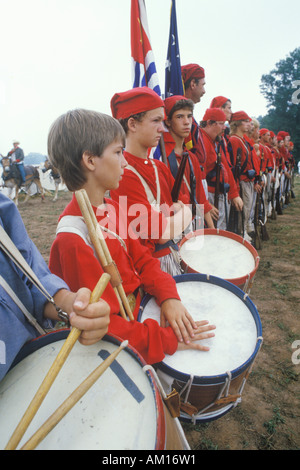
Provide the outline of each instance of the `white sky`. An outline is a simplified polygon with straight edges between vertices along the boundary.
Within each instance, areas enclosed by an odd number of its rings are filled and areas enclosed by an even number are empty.
[[[0,0],[1,36],[0,61],[0,151],[4,156],[11,149],[13,139],[19,139],[26,155],[31,152],[47,154],[47,138],[49,127],[58,116],[70,109],[81,107],[110,114],[110,100],[115,92],[124,91],[132,87],[130,36],[130,0]],[[262,75],[271,71],[279,60],[283,59],[300,44],[299,32],[300,0],[253,0],[246,2],[239,0],[176,0],[180,52],[182,65],[192,62],[200,64],[206,71],[206,94],[195,109],[195,117],[199,121],[215,95],[223,95],[231,98],[233,111],[244,110],[253,117],[267,112],[266,102],[259,89]],[[171,0],[146,0],[146,5],[151,43],[156,62],[162,92],[164,92],[165,75],[164,71],[168,42]]]

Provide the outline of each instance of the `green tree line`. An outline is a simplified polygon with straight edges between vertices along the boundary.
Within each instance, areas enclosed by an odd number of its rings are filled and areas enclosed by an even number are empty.
[[[300,46],[290,53],[286,58],[279,61],[271,72],[262,76],[260,88],[263,95],[267,101],[267,105],[268,111],[267,115],[257,117],[260,123],[262,128],[267,128],[277,134],[281,130],[289,132],[291,139],[294,144],[294,149],[293,154],[298,162],[300,159]]]

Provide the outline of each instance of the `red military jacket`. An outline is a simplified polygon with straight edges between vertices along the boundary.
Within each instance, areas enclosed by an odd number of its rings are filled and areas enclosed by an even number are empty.
[[[205,170],[206,159],[206,155],[205,148],[203,140],[202,132],[199,126],[194,117],[193,118],[192,129],[189,137],[185,141],[187,149],[193,153],[196,157],[199,163],[202,174],[202,179],[205,179],[206,175]]]
[[[148,293],[154,296],[159,306],[164,301],[170,298],[180,299],[174,279],[168,274],[160,270],[160,262],[152,256],[149,250],[145,247],[132,235],[126,214],[122,213],[117,203],[109,199],[105,199],[105,211],[98,212],[96,207],[92,207],[101,226],[116,229],[115,234],[107,234],[106,242],[112,258],[116,262],[126,295],[136,292],[141,286]],[[119,315],[119,303],[112,287],[109,283],[102,297],[109,305],[111,310],[110,323],[108,332],[128,341],[144,358],[149,364],[161,361],[165,354],[173,354],[177,349],[178,341],[171,327],[161,328],[155,320],[149,319],[142,323],[137,321],[140,299],[138,295],[135,309],[133,313],[135,321],[128,321]],[[51,271],[65,281],[73,292],[84,286],[92,291],[104,271],[91,247],[78,233],[58,233],[51,249],[49,266]],[[66,216],[80,217],[81,213],[75,195],[72,200],[65,209],[61,216],[60,221]]]
[[[173,204],[171,193],[174,183],[174,179],[167,165],[160,161],[149,158],[143,159],[130,154],[125,151],[124,156],[132,169],[125,168],[123,176],[118,188],[111,192],[112,199],[118,202],[121,201],[120,197],[126,197],[127,201],[127,208],[129,220],[132,220],[135,216],[136,205],[142,206],[143,213],[140,217],[141,223],[139,228],[140,232],[140,242],[149,248],[154,256],[162,257],[170,252],[170,248],[164,248],[155,254],[155,248],[165,229],[167,223],[165,214],[163,210],[158,212],[151,204],[141,178],[134,172],[137,172],[148,186],[152,194],[159,205],[165,205],[166,208],[170,208]],[[184,204],[189,204],[189,200],[186,194],[180,192],[180,199]]]
[[[198,204],[203,204],[204,208],[204,214],[208,213],[212,208],[212,207],[207,198],[203,187],[202,180],[203,175],[200,166],[199,161],[195,155],[189,150],[189,156],[190,162],[188,162],[185,168],[185,172],[184,177],[182,184],[182,190],[188,199],[190,196],[190,188],[191,170],[190,163],[191,163],[193,172],[196,180],[196,187],[195,194],[196,200]],[[175,142],[172,136],[169,132],[165,132],[163,136],[164,138],[166,153],[168,160],[168,165],[171,169],[169,158],[173,151],[175,146]],[[181,156],[176,154],[177,165],[180,166]]]
[[[241,149],[241,171],[240,180],[247,182],[252,181],[257,174],[257,170],[255,157],[253,151],[254,151],[245,138],[242,138],[234,134],[229,137],[228,144],[228,149],[233,167],[237,166],[236,165],[236,161],[238,149]]]
[[[208,192],[215,193],[215,188],[213,184],[215,181],[215,175],[217,154],[216,151],[215,144],[208,134],[207,134],[203,128],[203,139],[206,151],[207,160],[206,161],[206,176],[208,184]],[[220,182],[224,184],[228,184],[229,188],[228,197],[230,200],[239,196],[239,191],[233,176],[233,174],[228,164],[226,153],[226,147],[220,144],[221,156],[222,154],[221,164],[222,166],[220,176]],[[210,179],[210,174],[212,176]]]

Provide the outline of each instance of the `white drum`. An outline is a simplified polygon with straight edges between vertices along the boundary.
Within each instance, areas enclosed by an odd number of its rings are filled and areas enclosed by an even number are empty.
[[[107,450],[186,449],[186,440],[180,424],[175,424],[163,402],[151,371],[143,371],[145,363],[134,349],[129,346],[118,355],[116,359],[92,387],[45,438],[38,446],[36,450]],[[0,384],[0,449],[4,449],[7,443],[59,352],[70,330],[61,330],[41,337],[27,344],[14,365]],[[121,342],[118,338],[106,335],[104,339],[92,346],[84,346],[77,342],[20,443],[20,449],[36,431],[63,402],[107,356],[117,349]]]
[[[218,418],[227,412],[241,400],[241,396],[244,386],[262,342],[262,332],[260,319],[256,308],[248,296],[237,287],[227,281],[214,277],[209,277],[199,274],[184,274],[175,278],[179,294],[183,303],[196,321],[207,320],[212,324],[216,325],[215,337],[200,342],[210,348],[209,352],[192,350],[178,351],[173,355],[166,355],[163,361],[156,365],[158,375],[167,395],[174,388],[178,391],[181,397],[181,419],[194,422],[203,421],[208,421]],[[139,315],[140,322],[152,318],[159,322],[160,310],[153,297],[147,295],[142,302]]]
[[[206,229],[188,233],[179,244],[180,254],[182,261],[182,267],[185,273],[199,273],[212,275],[226,280],[239,287],[246,292],[249,292],[254,280],[254,277],[258,268],[260,259],[256,250],[251,244],[241,237],[231,232],[218,229]]]

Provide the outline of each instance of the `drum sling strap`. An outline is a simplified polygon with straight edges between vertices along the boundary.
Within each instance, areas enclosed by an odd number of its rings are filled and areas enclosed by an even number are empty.
[[[228,228],[228,200],[227,193],[228,193],[230,189],[230,185],[229,184],[224,182],[225,179],[224,170],[223,164],[221,164],[221,169],[223,182],[220,181],[219,185],[220,191],[220,192],[223,196],[224,200],[224,205],[226,224],[226,231]],[[209,185],[210,186],[216,190],[216,182],[217,166],[217,162],[215,166],[210,172],[207,173],[206,178]],[[215,146],[215,150],[217,156],[218,154],[218,147],[216,142]],[[220,146],[223,150],[224,153],[224,143],[220,141]]]
[[[252,168],[254,168],[254,164],[253,160],[252,151],[250,153],[249,150],[251,150],[250,144],[247,144],[249,143],[243,141],[239,136],[235,135],[240,141],[246,152],[246,158],[244,163],[241,168],[240,174],[244,176],[246,176],[251,180],[254,178],[255,174],[255,170],[251,170],[245,171],[246,168],[248,163],[249,158],[249,154],[250,155],[252,166]],[[232,159],[233,157],[232,152],[232,148],[230,145],[228,148],[230,152],[231,156]]]
[[[25,275],[47,300],[52,303],[61,319],[69,324],[69,320],[68,315],[59,308],[55,303],[53,298],[41,283],[18,249],[12,241],[2,226],[0,224],[0,247],[13,262]],[[7,284],[5,280],[1,276],[1,285],[7,293],[21,310],[29,322],[37,329],[40,334],[45,334],[45,332],[39,325],[34,317],[30,314],[12,289]]]
[[[188,157],[189,164],[190,170],[190,182],[187,181],[186,175],[182,176],[188,189],[190,196],[190,200],[191,204],[196,205],[197,205],[196,194],[195,196],[196,186],[196,180],[194,172],[192,163],[190,157]],[[168,160],[170,165],[170,169],[173,176],[175,180],[178,170],[179,164],[177,160],[175,152],[174,153],[174,149],[168,157]]]
[[[193,166],[189,155],[188,158],[190,170],[190,183],[187,179],[185,174],[183,178],[186,185],[190,195],[190,202],[192,206],[194,218],[192,224],[194,230],[200,229],[201,225],[200,220],[201,218],[197,210],[198,206],[198,202],[196,198],[196,179]],[[168,161],[170,166],[171,173],[175,180],[176,178],[179,166],[179,162],[177,160],[175,152],[174,153],[174,149],[168,157]]]

